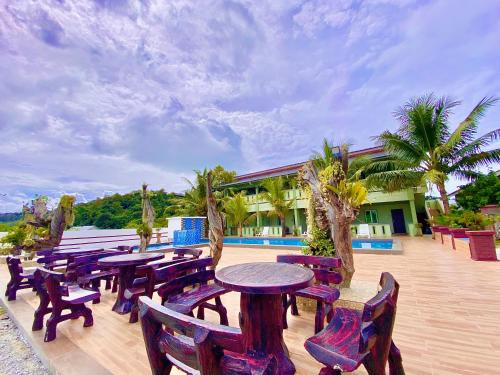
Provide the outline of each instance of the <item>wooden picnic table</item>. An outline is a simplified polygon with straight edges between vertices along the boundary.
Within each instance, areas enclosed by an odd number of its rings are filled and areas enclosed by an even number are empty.
[[[116,301],[112,309],[114,311],[120,314],[125,314],[130,312],[134,301],[127,299],[124,295],[125,290],[132,287],[135,276],[136,267],[163,258],[165,254],[153,253],[133,253],[131,254],[117,255],[103,258],[98,261],[98,265],[105,267],[115,268],[119,268],[119,287]]]
[[[278,374],[295,374],[295,367],[289,357],[288,349],[283,339],[282,294],[294,292],[298,290],[312,285],[314,280],[314,273],[309,269],[295,265],[283,263],[257,262],[259,263],[247,263],[226,267],[216,271],[215,279],[218,284],[230,290],[241,292],[240,305],[240,324],[244,340],[244,344],[248,352],[263,355],[273,354],[278,362]]]

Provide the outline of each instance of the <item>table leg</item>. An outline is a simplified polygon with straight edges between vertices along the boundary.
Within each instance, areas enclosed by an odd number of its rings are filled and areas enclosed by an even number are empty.
[[[280,294],[271,294],[267,295],[249,294],[242,293],[240,303],[241,312],[240,319],[240,324],[246,349],[264,355],[272,354],[276,357],[278,364],[278,374],[295,374],[295,367],[290,359],[287,347],[283,340],[282,299]]]
[[[120,314],[126,314],[130,312],[133,304],[133,302],[124,296],[125,290],[133,285],[135,275],[136,267],[134,264],[129,266],[123,266],[119,268],[119,285],[118,289],[117,298],[112,310]]]

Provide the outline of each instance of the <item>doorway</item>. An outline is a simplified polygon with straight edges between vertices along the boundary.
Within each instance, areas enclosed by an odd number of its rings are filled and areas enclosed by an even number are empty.
[[[392,209],[391,212],[393,227],[394,234],[406,234],[406,228],[403,209]]]

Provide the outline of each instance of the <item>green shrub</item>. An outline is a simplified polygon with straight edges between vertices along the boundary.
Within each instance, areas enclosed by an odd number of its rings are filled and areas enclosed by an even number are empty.
[[[303,248],[303,253],[307,255],[326,256],[335,256],[335,250],[334,243],[330,239],[326,232],[316,228],[314,228],[311,234],[311,238],[306,240],[307,247]]]

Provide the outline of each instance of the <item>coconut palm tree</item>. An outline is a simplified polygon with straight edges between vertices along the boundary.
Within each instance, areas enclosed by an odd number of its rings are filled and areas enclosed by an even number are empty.
[[[142,187],[141,197],[142,199],[142,221],[141,225],[137,228],[137,233],[140,237],[140,247],[139,251],[142,253],[145,253],[150,242],[152,237],[153,232],[153,225],[155,217],[155,212],[150,199],[150,195],[147,189],[147,184],[143,184]]]
[[[500,129],[493,130],[477,138],[479,120],[485,115],[486,110],[497,102],[497,98],[488,97],[482,98],[463,121],[452,131],[448,123],[452,109],[460,103],[445,97],[437,98],[432,94],[410,100],[395,112],[395,117],[401,124],[396,132],[385,131],[375,138],[385,149],[389,155],[388,159],[374,162],[367,170],[374,172],[366,178],[367,186],[381,187],[387,190],[393,190],[427,184],[436,186],[442,200],[445,213],[449,213],[449,202],[445,185],[449,175],[460,179],[473,180],[479,176],[476,168],[500,161],[500,149],[485,151],[484,148],[500,137]]]
[[[288,211],[293,207],[294,201],[292,200],[287,200],[285,195],[286,191],[285,186],[285,179],[280,175],[279,177],[264,179],[261,185],[266,190],[260,193],[260,198],[266,201],[271,205],[272,209],[268,211],[268,216],[273,217],[278,217],[280,221],[282,233],[282,237],[285,237],[286,233],[285,219]]]
[[[181,215],[194,216],[207,216],[207,194],[206,190],[207,178],[209,172],[206,168],[203,170],[195,170],[195,178],[193,182],[188,179],[184,180],[189,184],[190,188],[184,194],[184,196],[173,199],[173,201],[178,211]],[[220,186],[234,181],[236,174],[234,171],[226,171],[222,166],[218,165],[212,171],[212,186],[215,190]],[[219,210],[221,208],[222,196],[222,192],[218,191],[214,191],[213,193],[218,205]]]
[[[238,227],[238,236],[242,236],[243,225],[255,219],[255,213],[249,215],[247,204],[245,198],[245,192],[241,192],[231,197],[224,201],[224,212],[226,216],[227,223]]]

